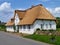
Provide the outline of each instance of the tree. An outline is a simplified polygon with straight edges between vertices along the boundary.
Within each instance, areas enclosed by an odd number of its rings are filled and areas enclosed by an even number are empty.
[[[56,17],[57,21],[57,28],[60,28],[60,17]]]

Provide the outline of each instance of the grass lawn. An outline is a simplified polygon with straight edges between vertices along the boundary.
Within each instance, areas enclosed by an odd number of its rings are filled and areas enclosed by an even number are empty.
[[[60,28],[55,29],[58,31],[60,31]]]
[[[56,45],[60,45],[60,36],[56,36],[55,38],[55,42],[51,42],[50,38],[52,37],[50,36],[44,35],[40,35],[32,34],[34,35],[25,36],[23,37],[28,38],[39,41],[48,43]]]
[[[60,45],[60,36],[56,36],[56,40],[55,45]]]

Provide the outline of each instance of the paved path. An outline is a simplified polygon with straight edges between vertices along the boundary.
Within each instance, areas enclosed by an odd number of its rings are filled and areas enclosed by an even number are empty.
[[[50,45],[45,43],[35,41],[33,40],[23,38],[16,35],[11,34],[4,32],[0,31],[0,45]]]

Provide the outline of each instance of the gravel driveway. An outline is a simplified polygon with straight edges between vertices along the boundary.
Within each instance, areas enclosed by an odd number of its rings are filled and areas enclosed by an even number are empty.
[[[16,35],[4,32],[0,31],[0,45],[50,45],[45,43],[44,43],[32,40],[23,38]]]

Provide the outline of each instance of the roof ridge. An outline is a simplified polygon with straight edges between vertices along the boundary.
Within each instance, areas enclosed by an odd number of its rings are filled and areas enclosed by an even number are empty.
[[[26,11],[38,6],[44,6],[41,4],[37,4],[39,5],[32,5],[30,8],[26,9]]]
[[[26,12],[26,10],[14,10],[17,11],[22,12]]]
[[[33,22],[37,19],[42,19],[47,20],[45,19],[50,20],[56,20],[54,16],[41,4],[37,4],[39,5],[33,6],[25,10],[15,10],[14,16],[15,14],[16,16],[16,12],[18,14],[19,18],[23,18],[22,19],[18,24],[19,25],[28,25],[33,24]],[[11,26],[12,25],[15,24],[10,22]],[[8,22],[7,25],[9,25]],[[25,13],[25,11],[26,11],[26,12]]]

